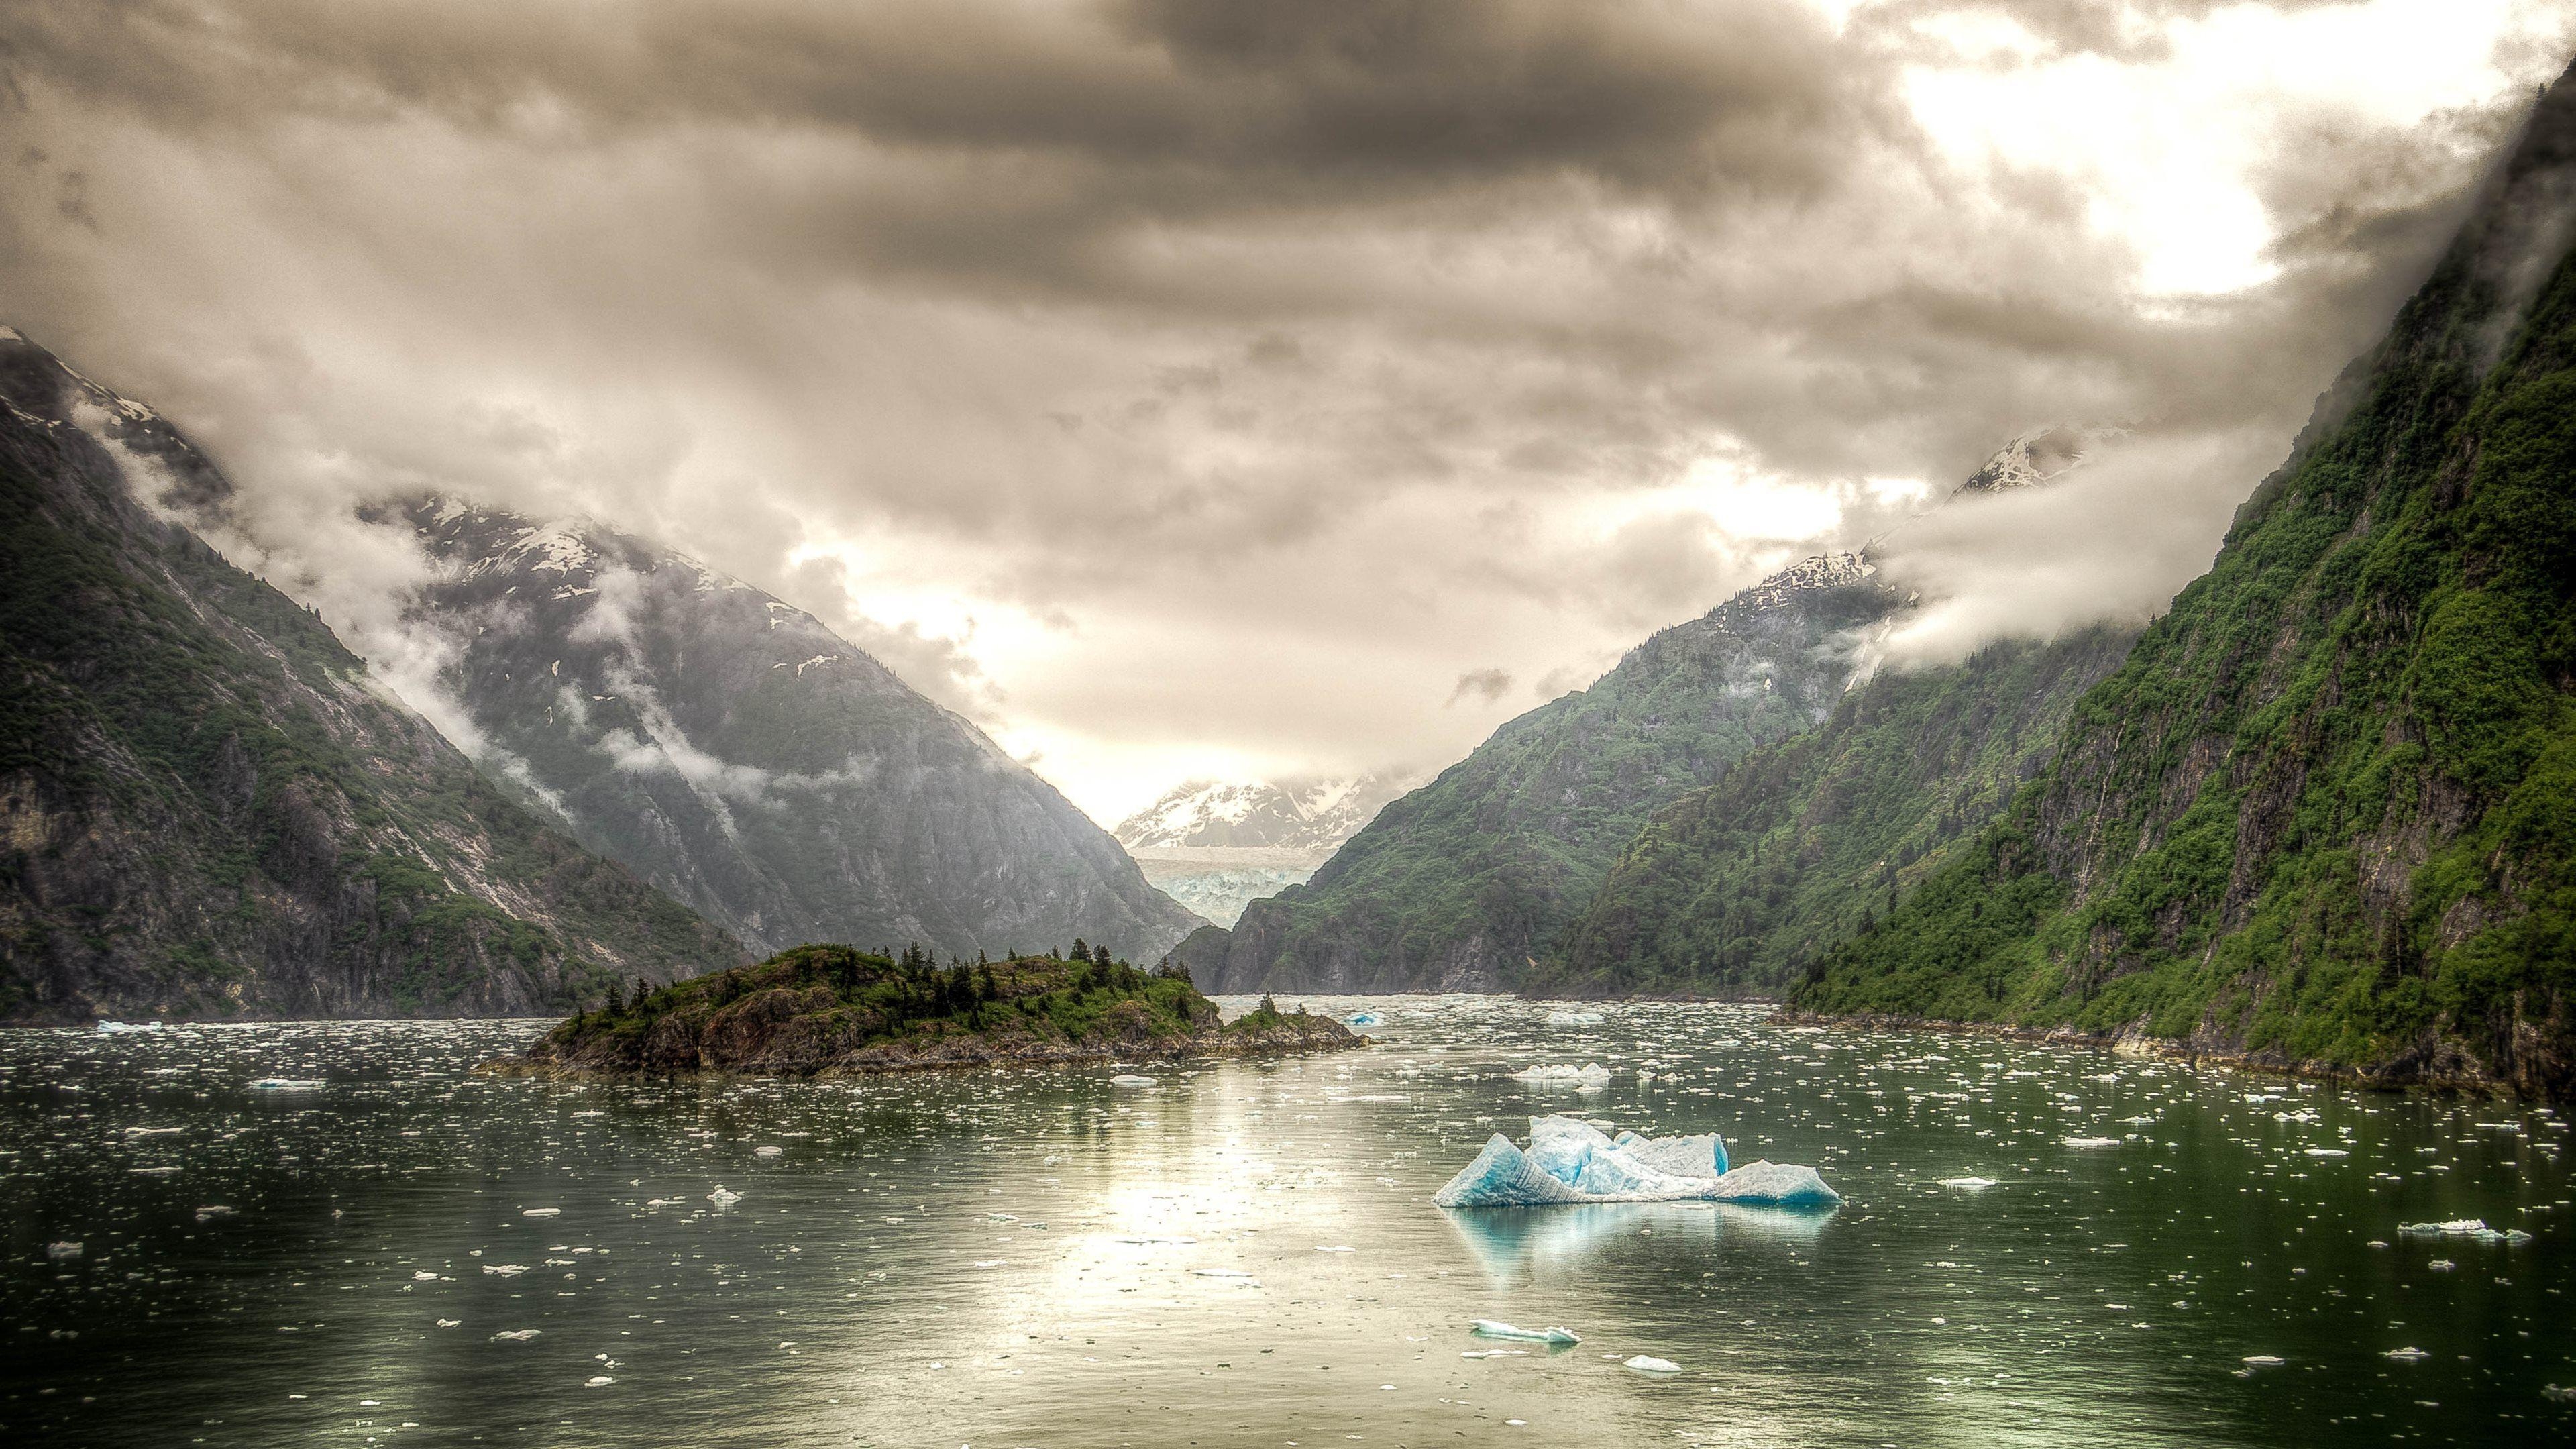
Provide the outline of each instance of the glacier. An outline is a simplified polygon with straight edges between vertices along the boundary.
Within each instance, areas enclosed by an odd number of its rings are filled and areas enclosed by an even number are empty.
[[[1714,1133],[1653,1139],[1623,1131],[1615,1138],[1578,1118],[1555,1115],[1531,1119],[1530,1144],[1525,1150],[1500,1134],[1493,1135],[1478,1156],[1433,1196],[1442,1208],[1698,1200],[1789,1208],[1829,1208],[1843,1201],[1812,1168],[1759,1161],[1731,1168],[1721,1138]]]

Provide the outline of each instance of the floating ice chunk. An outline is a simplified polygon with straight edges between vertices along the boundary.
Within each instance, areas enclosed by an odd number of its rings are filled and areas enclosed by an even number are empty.
[[[156,1127],[136,1126],[124,1129],[124,1135],[130,1138],[137,1138],[180,1134],[185,1129],[178,1127]]]
[[[1572,1345],[1581,1343],[1579,1336],[1562,1326],[1552,1326],[1541,1329],[1524,1329],[1503,1321],[1478,1319],[1471,1321],[1471,1333],[1481,1337],[1538,1342],[1554,1345]]]
[[[755,1155],[761,1157],[775,1157],[783,1154],[783,1148],[775,1145],[763,1145],[755,1148]]]
[[[1550,1011],[1545,1018],[1545,1025],[1563,1027],[1603,1024],[1605,1018],[1602,1012],[1590,1010],[1560,1009]]]
[[[1433,1202],[1444,1207],[1523,1206],[1569,1203],[1704,1200],[1803,1208],[1827,1208],[1842,1201],[1811,1168],[1759,1162],[1729,1169],[1720,1140],[1714,1134],[1660,1139],[1625,1136],[1615,1142],[1585,1122],[1562,1115],[1533,1119],[1527,1151],[1497,1133],[1475,1159],[1437,1192]]]
[[[2411,1236],[2474,1235],[2490,1231],[2482,1219],[2476,1218],[2460,1219],[2401,1224],[2398,1229],[2400,1235]]]
[[[647,1201],[645,1205],[648,1209],[657,1209],[669,1206],[683,1205],[686,1200],[675,1198],[655,1198]]]
[[[2428,1352],[2412,1346],[2406,1346],[2386,1351],[2382,1356],[2391,1360],[2410,1363],[2422,1361],[2430,1357]]]
[[[585,1386],[595,1388],[610,1385],[616,1381],[613,1377],[605,1375],[598,1375],[590,1378],[586,1381]]]
[[[1939,1180],[1938,1185],[1947,1188],[1970,1191],[1979,1191],[1999,1184],[1996,1180],[1974,1175]]]
[[[523,1210],[522,1216],[532,1218],[547,1218],[559,1216],[561,1212],[560,1208],[547,1207],[549,1208],[534,1208]]]
[[[1375,1026],[1381,1024],[1381,1018],[1373,1012],[1361,1011],[1344,1018],[1345,1024],[1354,1027]]]
[[[706,1199],[720,1208],[729,1207],[743,1198],[744,1194],[733,1191],[719,1184],[711,1194],[706,1195]]]
[[[1513,1074],[1511,1079],[1535,1086],[1572,1086],[1587,1090],[1595,1090],[1608,1086],[1613,1076],[1611,1070],[1596,1064],[1588,1063],[1579,1067],[1569,1064],[1540,1064],[1531,1066]]]
[[[1355,1249],[1346,1245],[1319,1245],[1315,1250],[1319,1252],[1339,1254],[1353,1253]]]
[[[418,1270],[411,1275],[414,1281],[436,1281],[439,1276],[436,1272],[427,1270]]]
[[[228,1205],[218,1204],[203,1205],[195,1210],[196,1221],[202,1222],[234,1215],[235,1209]]]
[[[143,1023],[130,1023],[102,1020],[97,1025],[97,1031],[106,1034],[141,1033],[159,1032],[165,1028],[160,1020]]]
[[[543,1330],[527,1329],[500,1331],[491,1336],[493,1341],[527,1342],[540,1335]]]
[[[461,1320],[441,1318],[435,1320],[436,1327],[443,1329],[448,1329],[461,1326]]]
[[[317,1079],[262,1078],[251,1081],[248,1085],[252,1090],[281,1091],[298,1091],[319,1090],[327,1085],[325,1081]]]
[[[2432,1271],[2452,1271],[2456,1269],[2456,1264],[2453,1260],[2444,1259],[2440,1260],[2434,1260],[2427,1265]]]
[[[1461,1351],[1461,1359],[1487,1359],[1506,1356],[1528,1356],[1526,1350],[1506,1349],[1498,1348],[1494,1349]]]
[[[2250,1355],[2243,1358],[2242,1363],[2252,1368],[2266,1368],[2283,1366],[2287,1361],[2282,1357],[2270,1355]]]
[[[1110,1081],[1113,1086],[1133,1088],[1151,1087],[1157,1084],[1157,1078],[1147,1075],[1124,1073],[1113,1076]]]
[[[482,1266],[483,1274],[510,1277],[529,1271],[527,1265],[503,1264],[486,1264]]]
[[[1129,1236],[1113,1236],[1112,1242],[1129,1245],[1193,1245],[1199,1240],[1188,1236]]]
[[[1196,1276],[1230,1280],[1249,1279],[1254,1276],[1250,1272],[1238,1269],[1222,1268],[1202,1268],[1192,1270]]]
[[[79,1241],[58,1241],[47,1244],[46,1254],[49,1261],[66,1261],[80,1259],[83,1255],[83,1243]]]
[[[2576,1387],[2565,1387],[2554,1384],[2544,1385],[2541,1392],[2544,1398],[2557,1403],[2576,1403]]]
[[[1625,1360],[1623,1366],[1638,1372],[1654,1374],[1672,1374],[1680,1372],[1680,1366],[1668,1360],[1644,1355],[1638,1355]]]
[[[2119,1145],[2119,1138],[2097,1137],[2074,1137],[2062,1139],[2062,1145],[2070,1148],[2083,1149],[2095,1149],[2113,1147]]]
[[[2341,1158],[2349,1155],[2348,1150],[2324,1148],[2310,1148],[2304,1150],[2304,1155],[2321,1158]]]

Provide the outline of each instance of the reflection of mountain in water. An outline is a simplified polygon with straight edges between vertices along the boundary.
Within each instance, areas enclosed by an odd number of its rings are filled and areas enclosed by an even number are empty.
[[[1589,1267],[1620,1244],[1647,1244],[1656,1255],[1671,1255],[1677,1247],[1714,1251],[1720,1238],[1803,1246],[1815,1243],[1834,1211],[1797,1211],[1686,1200],[1686,1202],[1560,1205],[1543,1207],[1443,1209],[1443,1215],[1487,1275],[1498,1284],[1537,1282],[1567,1268]]]

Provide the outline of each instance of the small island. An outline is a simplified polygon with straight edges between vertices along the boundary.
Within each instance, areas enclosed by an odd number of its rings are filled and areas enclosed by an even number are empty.
[[[1331,1017],[1279,1011],[1267,996],[1255,1011],[1228,1024],[1178,965],[1144,971],[1080,943],[1066,953],[941,966],[914,947],[898,958],[837,945],[806,945],[758,962],[654,989],[639,981],[632,999],[613,989],[603,1007],[576,1013],[520,1056],[487,1063],[483,1070],[510,1075],[680,1075],[705,1072],[805,1076],[1005,1065],[1056,1065],[1219,1056],[1271,1056],[1352,1048],[1368,1042]]]

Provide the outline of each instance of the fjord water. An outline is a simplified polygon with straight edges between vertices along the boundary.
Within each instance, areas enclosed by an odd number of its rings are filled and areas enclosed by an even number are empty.
[[[1329,1058],[1151,1068],[1152,1087],[1113,1086],[1114,1070],[798,1082],[568,1085],[470,1076],[473,1063],[526,1044],[539,1023],[334,1024],[0,1033],[0,1197],[9,1243],[0,1289],[0,1439],[13,1444],[1065,1445],[1902,1444],[2564,1442],[2576,1412],[2544,1389],[2576,1383],[2576,1276],[2564,1122],[2549,1110],[2468,1098],[2367,1093],[1984,1039],[1789,1029],[1741,1006],[1614,1005],[1601,1025],[1549,1027],[1545,1007],[1493,997],[1314,999],[1316,1009],[1377,1014],[1381,1046]],[[1485,1139],[1553,1109],[1657,1133],[1723,1131],[1736,1159],[1813,1163],[1849,1200],[1826,1216],[1686,1204],[1442,1212],[1428,1197]],[[2521,1246],[2400,1235],[2399,1224],[2470,1217],[2534,1235]],[[1612,1065],[1607,1090],[1533,1088],[1507,1075],[1539,1061]],[[1472,1318],[1575,1329],[1583,1343],[1562,1351],[1469,1337]],[[1622,1367],[1639,1354],[1678,1365],[1669,1376]]]

